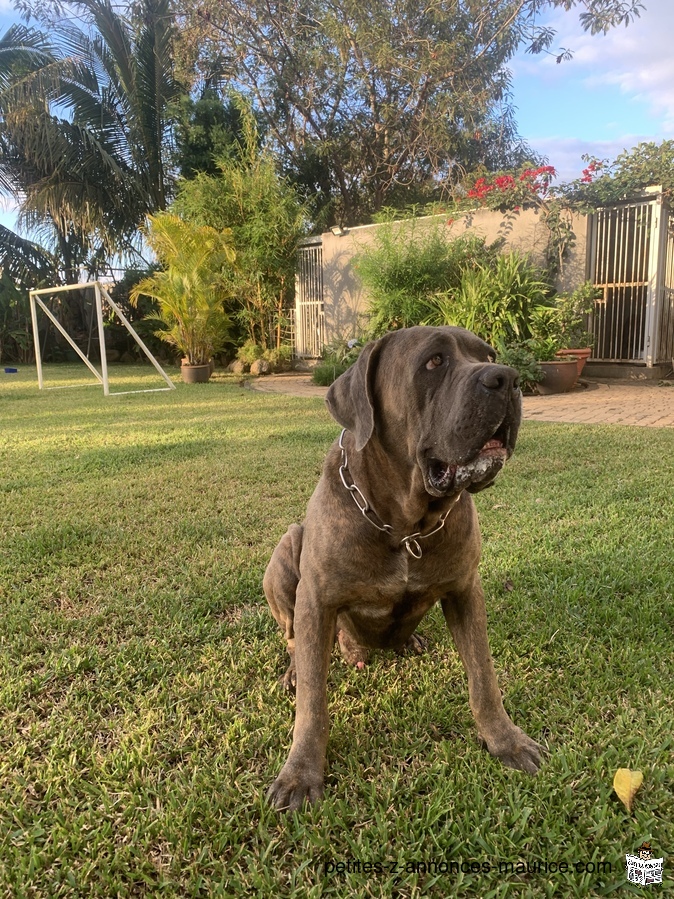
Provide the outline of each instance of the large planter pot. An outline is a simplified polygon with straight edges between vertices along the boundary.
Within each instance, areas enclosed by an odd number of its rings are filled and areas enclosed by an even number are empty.
[[[561,358],[571,356],[575,357],[577,361],[577,377],[580,377],[585,364],[587,360],[590,356],[592,351],[590,347],[574,349],[562,349],[556,352],[556,356]]]
[[[544,374],[543,380],[537,384],[537,389],[539,394],[546,395],[566,392],[572,389],[577,379],[577,364],[575,358],[569,361],[558,361],[540,362],[539,364]]]
[[[181,366],[181,376],[184,383],[207,383],[212,373],[212,368],[210,363],[199,365],[192,365],[183,363]]]

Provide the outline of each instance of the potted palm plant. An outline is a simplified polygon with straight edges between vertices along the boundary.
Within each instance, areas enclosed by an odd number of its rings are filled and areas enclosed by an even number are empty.
[[[146,239],[163,268],[138,283],[129,294],[134,304],[142,294],[157,300],[158,310],[147,318],[158,322],[162,326],[154,333],[161,339],[178,349],[182,355],[181,376],[186,383],[205,382],[210,378],[212,357],[224,348],[229,334],[230,320],[224,308],[226,293],[223,276],[227,267],[233,263],[235,255],[231,247],[231,231],[219,231],[207,226],[196,226],[170,213],[161,212],[149,217]]]

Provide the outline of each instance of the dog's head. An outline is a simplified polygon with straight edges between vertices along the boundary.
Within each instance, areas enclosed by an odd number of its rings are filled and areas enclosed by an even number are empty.
[[[332,384],[326,399],[330,413],[344,427],[355,435],[357,449],[361,451],[372,438],[377,439],[387,452],[396,456],[402,453],[421,470],[425,489],[431,496],[440,497],[456,493],[463,489],[476,492],[490,485],[513,452],[521,419],[521,394],[515,369],[494,363],[495,351],[468,330],[448,327],[415,327],[392,332],[366,346],[355,364]]]

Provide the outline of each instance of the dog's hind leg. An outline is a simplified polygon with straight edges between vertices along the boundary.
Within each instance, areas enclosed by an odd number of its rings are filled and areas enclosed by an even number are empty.
[[[428,639],[414,632],[407,640],[403,647],[399,650],[399,654],[406,654],[423,655],[428,649]]]
[[[296,591],[299,580],[299,564],[302,546],[303,530],[302,526],[294,524],[288,530],[275,549],[264,575],[263,588],[272,613],[284,634],[290,659],[290,664],[285,674],[278,681],[284,689],[293,692],[296,686],[295,651],[294,618]]]
[[[367,649],[359,644],[349,633],[346,629],[340,627],[338,620],[336,634],[342,656],[348,665],[355,667],[360,670],[364,668],[368,660],[369,653]]]

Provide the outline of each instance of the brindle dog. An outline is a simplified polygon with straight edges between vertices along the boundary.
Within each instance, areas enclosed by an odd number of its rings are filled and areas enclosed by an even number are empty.
[[[415,327],[393,332],[366,346],[354,366],[334,382],[327,395],[328,410],[345,430],[328,452],[321,478],[309,502],[304,525],[292,525],[274,551],[263,582],[270,607],[286,638],[291,663],[282,681],[287,690],[296,688],[296,716],[291,753],[267,795],[277,809],[295,809],[322,796],[329,726],[326,683],[332,645],[337,638],[346,661],[362,668],[370,648],[420,649],[421,642],[414,632],[422,618],[438,600],[466,671],[471,709],[485,747],[506,765],[535,774],[540,762],[540,747],[511,721],[503,705],[488,644],[485,605],[478,569],[481,541],[476,509],[470,494],[489,487],[513,451],[521,418],[521,397],[516,370],[494,363],[494,351],[473,333],[454,327]]]

